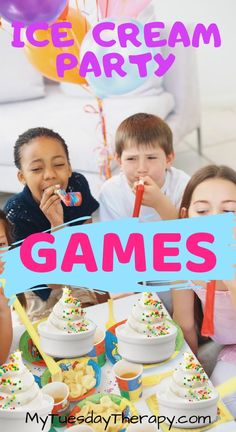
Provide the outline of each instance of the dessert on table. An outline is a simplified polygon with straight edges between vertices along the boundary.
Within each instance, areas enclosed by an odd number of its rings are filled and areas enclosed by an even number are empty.
[[[159,407],[159,415],[171,418],[175,417],[175,427],[184,428],[198,428],[214,422],[217,418],[217,404],[219,396],[217,391],[214,387],[201,365],[193,354],[188,352],[184,354],[183,360],[174,371],[172,376],[162,380],[157,391],[157,396]],[[185,417],[185,423],[183,421],[178,422],[181,416]]]
[[[121,325],[116,328],[116,334],[118,342],[118,349],[119,353],[123,358],[132,362],[145,363],[155,363],[163,361],[169,358],[175,350],[175,344],[177,333],[177,327],[172,323],[164,309],[162,303],[156,294],[144,292],[138,302],[133,305],[130,315],[126,323]]]
[[[64,287],[62,296],[59,301],[55,304],[51,313],[46,321],[39,323],[38,328],[42,349],[48,354],[55,357],[78,357],[87,354],[93,347],[94,337],[96,326],[91,320],[86,319],[85,312],[82,308],[81,303],[78,299],[73,297],[70,289]]]
[[[54,401],[50,396],[43,394],[37,383],[36,383],[32,374],[23,363],[20,351],[17,351],[10,356],[9,362],[0,366],[0,421],[1,427],[4,432],[15,432],[15,430],[22,432],[28,432],[33,430],[36,432],[41,431],[42,426],[36,422],[32,424],[30,421],[26,424],[26,414],[29,413],[33,414],[36,413],[44,419],[51,413]],[[47,432],[50,428],[50,421],[45,423],[44,430]]]

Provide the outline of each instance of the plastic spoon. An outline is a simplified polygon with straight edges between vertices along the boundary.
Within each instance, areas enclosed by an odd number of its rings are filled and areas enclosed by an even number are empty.
[[[42,349],[40,345],[40,342],[39,337],[36,331],[28,317],[24,309],[18,299],[15,296],[15,299],[13,303],[13,306],[17,312],[22,322],[25,326],[33,342],[37,348],[42,357],[46,364],[50,372],[52,381],[62,381],[62,372],[59,366],[54,360],[54,359],[46,354]]]
[[[225,382],[217,386],[216,388],[220,395],[222,399],[226,396],[230,395],[231,393],[235,392],[236,386],[236,377],[232,378],[231,378]]]
[[[113,304],[113,299],[108,299],[107,303],[108,305],[108,320],[105,325],[106,329],[108,329],[117,323],[116,322],[116,321],[114,317]]]

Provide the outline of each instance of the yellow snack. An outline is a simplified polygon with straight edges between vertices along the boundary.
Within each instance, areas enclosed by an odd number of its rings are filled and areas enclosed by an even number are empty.
[[[75,364],[70,370],[62,371],[62,381],[68,385],[70,390],[70,396],[74,399],[78,398],[84,395],[87,391],[92,389],[96,384],[95,372],[92,366],[88,365],[86,359]]]
[[[115,417],[111,415],[121,413],[126,406],[122,402],[120,406],[113,402],[109,396],[102,396],[99,403],[94,403],[90,401],[86,401],[86,403],[81,409],[78,416],[84,416],[85,418],[93,412],[93,416],[99,415],[106,419],[107,422],[109,418],[109,423],[106,432],[117,432],[125,427],[122,425],[122,421],[121,417],[116,419],[116,424],[115,421]],[[100,423],[96,423],[91,425],[93,429],[97,432],[104,432],[105,422]]]

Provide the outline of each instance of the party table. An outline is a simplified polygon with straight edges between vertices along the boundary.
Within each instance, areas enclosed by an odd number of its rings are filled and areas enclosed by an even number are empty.
[[[174,369],[181,361],[183,353],[187,351],[191,353],[191,351],[185,340],[177,356],[167,361],[149,368],[144,368],[144,376],[159,374],[163,374]],[[103,392],[120,394],[112,370],[112,363],[108,360],[102,368],[101,377],[101,382],[97,390],[99,392]],[[125,319],[129,316],[132,306],[140,296],[140,293],[120,299],[114,300],[114,316],[116,321],[119,322]],[[97,324],[98,327],[105,329],[105,324],[108,319],[108,303],[103,303],[86,308],[86,316]],[[147,405],[146,401],[151,395],[155,394],[155,385],[152,386],[144,387],[142,397],[139,401],[134,403],[135,406],[139,414],[151,416],[152,414]],[[229,420],[229,422],[209,428],[214,432],[232,432],[236,429],[235,422]],[[35,376],[41,376],[45,368],[41,366],[36,366],[25,361],[26,364]],[[20,335],[25,329],[21,326],[16,326],[14,329],[14,348],[16,348]],[[56,431],[62,431],[69,430],[64,427],[55,428]]]

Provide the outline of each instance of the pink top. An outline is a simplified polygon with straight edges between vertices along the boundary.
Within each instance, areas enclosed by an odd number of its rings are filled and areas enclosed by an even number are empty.
[[[219,291],[215,290],[215,302],[214,311],[215,309],[214,318],[214,327],[215,331],[213,336],[211,338],[218,343],[223,345],[236,344],[236,310],[233,305],[229,291]],[[206,294],[206,288],[194,288],[194,291],[197,295],[201,301],[204,310]]]

